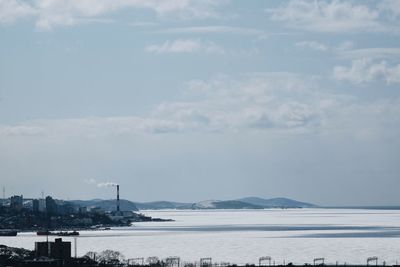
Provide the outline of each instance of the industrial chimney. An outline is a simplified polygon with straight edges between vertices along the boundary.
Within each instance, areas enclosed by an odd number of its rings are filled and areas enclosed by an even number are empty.
[[[117,212],[121,211],[120,210],[120,204],[119,189],[119,185],[116,185],[117,189]]]

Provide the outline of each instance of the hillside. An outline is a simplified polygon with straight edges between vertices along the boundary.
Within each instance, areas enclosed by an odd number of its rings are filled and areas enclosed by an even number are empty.
[[[152,202],[136,202],[134,203],[139,210],[144,210],[148,209],[150,210],[169,209],[190,209],[192,205],[191,203],[184,203],[165,201],[154,201]]]
[[[224,201],[218,200],[210,200],[202,201],[195,203],[186,203],[163,201],[149,202],[141,203],[135,202],[136,206],[140,209],[157,209],[155,210],[164,209],[251,209],[274,208],[308,208],[317,207],[316,205],[287,198],[275,198],[267,199],[256,197],[248,197],[235,200],[228,200]]]
[[[246,197],[248,198],[243,198],[238,200],[240,201],[256,205],[261,206],[264,208],[312,208],[317,206],[315,205],[310,203],[302,202],[286,198],[277,198],[265,199],[257,197]]]
[[[204,201],[193,204],[191,208],[194,209],[262,209],[263,207],[261,206],[236,200],[220,201],[210,200],[212,201]]]
[[[316,205],[287,198],[275,198],[267,199],[256,197],[247,197],[235,200],[227,200],[223,201],[219,200],[212,200],[202,201],[195,203],[187,203],[167,201],[139,202],[134,202],[123,199],[120,200],[120,204],[121,210],[131,210],[135,211],[140,210],[151,210],[174,209],[252,209],[275,208],[310,208],[317,207]],[[110,200],[95,199],[91,200],[77,200],[71,201],[73,204],[86,207],[99,207],[107,211],[116,210],[116,200]]]

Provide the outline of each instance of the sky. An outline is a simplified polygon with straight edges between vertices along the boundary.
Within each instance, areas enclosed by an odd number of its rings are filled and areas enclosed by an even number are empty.
[[[234,199],[247,196],[272,197],[287,197],[323,205],[400,205],[400,5],[398,1],[314,1],[292,0],[288,1],[131,0],[0,0],[0,185],[5,186],[7,195],[22,194],[26,197],[39,197],[42,193],[64,199],[113,198],[115,189],[96,186],[108,182],[121,184],[121,198],[137,201],[168,200],[194,202],[209,199]]]

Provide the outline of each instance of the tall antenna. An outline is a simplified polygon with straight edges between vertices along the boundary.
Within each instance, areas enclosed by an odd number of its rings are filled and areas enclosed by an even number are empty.
[[[44,199],[44,191],[42,189],[41,194],[41,198]]]

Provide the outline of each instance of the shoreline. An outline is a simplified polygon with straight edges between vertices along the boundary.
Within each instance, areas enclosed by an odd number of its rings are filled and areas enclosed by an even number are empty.
[[[134,221],[127,224],[116,224],[102,225],[98,227],[89,226],[87,227],[69,227],[51,228],[47,229],[41,228],[35,228],[13,229],[0,229],[0,233],[2,231],[15,231],[19,233],[27,233],[34,232],[32,233],[43,231],[57,232],[68,231],[100,231],[115,230],[115,228],[130,227],[134,226],[134,223],[141,222],[149,222],[147,223],[156,222],[174,222],[174,220],[170,219],[162,219],[156,218],[150,221]]]

